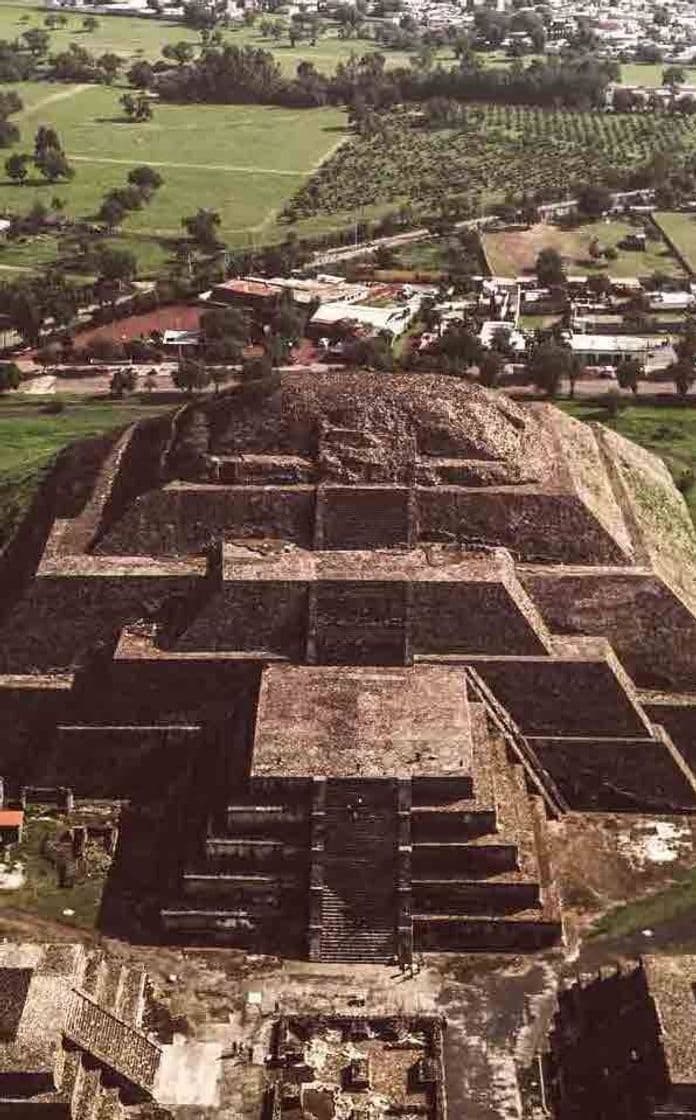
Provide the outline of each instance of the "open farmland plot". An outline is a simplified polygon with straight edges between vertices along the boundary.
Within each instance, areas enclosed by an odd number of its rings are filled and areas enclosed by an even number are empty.
[[[586,223],[571,229],[562,229],[544,222],[525,229],[518,228],[484,233],[482,239],[487,259],[493,275],[512,277],[532,272],[539,252],[545,248],[554,248],[561,254],[569,274],[603,272],[612,276],[646,276],[658,271],[671,276],[682,275],[683,271],[666,244],[657,233],[647,243],[646,252],[619,249],[618,259],[598,264],[592,260],[588,252],[589,245],[595,237],[602,248],[615,247],[636,228],[627,222],[613,220]]]
[[[468,106],[463,124],[455,128],[427,128],[414,110],[396,110],[382,115],[382,128],[369,137],[357,137],[326,162],[294,199],[285,216],[293,219],[372,206],[379,203],[412,203],[416,209],[427,210],[448,196],[452,199],[480,196],[485,203],[526,191],[551,199],[562,198],[583,182],[600,182],[644,165],[656,151],[692,151],[696,146],[696,118],[690,117],[594,113],[503,105]]]
[[[656,212],[653,216],[656,222],[681,255],[692,272],[696,274],[696,214],[692,213],[670,212]]]
[[[94,215],[106,190],[124,183],[129,169],[144,162],[159,169],[165,183],[148,206],[129,215],[123,223],[123,235],[140,240],[182,237],[181,219],[201,206],[215,209],[221,216],[220,237],[230,244],[246,244],[273,223],[275,214],[331,148],[341,141],[344,113],[335,109],[295,110],[256,106],[157,106],[152,122],[134,124],[123,121],[117,91],[103,86],[57,86],[36,83],[17,86],[27,108],[15,118],[23,134],[16,150],[31,149],[35,130],[41,123],[56,128],[76,173],[72,181],[50,186],[38,180],[19,186],[0,180],[0,210],[8,212],[25,212],[38,199],[47,204],[56,193],[65,200],[67,213],[77,218]]]

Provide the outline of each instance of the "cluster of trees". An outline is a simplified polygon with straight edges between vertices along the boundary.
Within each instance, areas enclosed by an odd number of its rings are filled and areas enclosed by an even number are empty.
[[[5,163],[5,170],[9,179],[16,183],[24,183],[28,176],[29,167],[33,164],[47,182],[54,183],[61,179],[71,179],[75,173],[64,152],[57,132],[52,127],[40,126],[37,131],[35,137],[33,154],[16,152],[9,156]]]
[[[153,116],[153,111],[150,99],[145,91],[141,91],[135,95],[126,93],[121,96],[120,101],[127,119],[134,122],[142,122],[151,120]]]
[[[0,311],[28,345],[37,345],[44,323],[49,320],[56,329],[67,326],[74,318],[79,302],[79,291],[73,287],[58,272],[50,271],[46,275],[26,277],[7,283],[0,283]]]
[[[128,212],[140,209],[150,201],[163,182],[162,176],[155,170],[146,165],[133,168],[128,174],[126,186],[113,188],[105,196],[97,214],[99,220],[112,229],[121,223]]]
[[[20,129],[12,122],[8,118],[12,115],[21,111],[23,107],[23,102],[15,90],[0,92],[0,148],[10,146],[20,140]]]
[[[371,106],[382,108],[406,101],[420,102],[433,98],[588,108],[603,106],[607,83],[617,77],[617,63],[585,56],[517,64],[507,68],[496,67],[484,68],[469,54],[456,67],[430,66],[426,57],[423,65],[386,70],[384,55],[376,52],[340,63],[334,76],[323,75],[310,62],[301,63],[294,79],[285,78],[272,54],[262,49],[225,44],[205,47],[197,59],[154,77],[154,87],[163,99],[184,102],[246,103],[251,102],[312,106],[328,103]]]
[[[124,65],[121,57],[112,52],[106,52],[98,56],[91,54],[87,49],[76,43],[70,43],[67,49],[50,56],[48,60],[48,76],[61,81],[90,82],[112,85]]]

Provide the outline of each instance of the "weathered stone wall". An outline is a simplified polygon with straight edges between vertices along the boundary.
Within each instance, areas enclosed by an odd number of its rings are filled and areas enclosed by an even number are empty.
[[[472,659],[471,663],[525,734],[539,736],[548,735],[603,736],[612,737],[649,735],[649,728],[607,661],[525,659]]]
[[[517,559],[537,562],[623,564],[628,560],[613,538],[578,499],[569,495],[511,488],[466,490],[454,487],[420,488],[416,491],[420,540],[471,541],[507,547]]]
[[[696,795],[662,742],[657,739],[594,739],[572,740],[535,738],[530,740],[542,765],[548,770],[571,808],[576,811],[677,812],[693,812],[696,807]]]
[[[109,798],[146,800],[161,793],[171,774],[202,748],[203,742],[200,726],[163,726],[61,724],[57,730],[54,749],[46,759],[43,770],[44,780],[71,788],[77,797]]]
[[[408,584],[400,582],[373,582],[328,581],[319,583],[313,590],[314,602],[313,627],[309,635],[314,639],[314,661],[318,664],[375,664],[406,664],[408,655],[408,621],[407,606]]]
[[[663,704],[658,701],[652,702],[646,699],[643,702],[645,710],[651,720],[665,729],[691,768],[696,772],[696,697],[691,701],[670,703],[668,696]]]
[[[315,490],[310,486],[268,487],[228,487],[212,485],[174,484],[139,497],[103,537],[96,551],[106,554],[137,555],[187,554],[201,552],[213,537],[234,538],[271,537],[285,539],[306,547],[311,545],[314,526]]]
[[[308,589],[306,583],[290,582],[240,581],[224,584],[222,589],[213,595],[174,645],[176,649],[184,651],[213,651],[217,650],[262,651],[302,661],[305,657],[308,610]]]
[[[52,744],[55,728],[59,719],[72,717],[74,713],[74,701],[69,679],[42,680],[30,681],[5,677],[0,679],[0,772],[7,782],[16,784],[44,784],[43,764]]]
[[[540,654],[547,650],[541,634],[536,630],[514,600],[508,588],[502,583],[480,581],[468,583],[439,581],[430,583],[416,582],[412,589],[413,604],[412,609],[412,643],[414,653],[440,653],[451,652],[493,654]]]
[[[172,423],[172,415],[168,415],[144,419],[134,427],[128,446],[120,462],[119,469],[104,507],[98,533],[101,537],[121,518],[130,504],[141,494],[161,484],[160,460]]]
[[[403,547],[408,546],[413,537],[410,491],[404,487],[359,487],[321,486],[318,491],[314,546],[318,549],[369,549]]]
[[[688,689],[696,679],[696,617],[685,603],[667,587],[657,575],[631,571],[567,572],[560,570],[529,569],[519,568],[517,574],[541,612],[550,629],[556,633],[594,635],[606,637],[638,687]]]
[[[175,594],[185,595],[194,587],[196,580],[177,575],[152,577],[128,574],[105,576],[84,576],[77,573],[42,577],[36,580],[27,593],[8,614],[0,645],[0,672],[25,672],[63,669],[75,665],[96,642],[113,643],[121,628],[128,622],[160,611],[168,599]]]

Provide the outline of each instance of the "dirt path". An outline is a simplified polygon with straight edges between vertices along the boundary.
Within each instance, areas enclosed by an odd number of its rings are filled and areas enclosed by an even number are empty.
[[[298,179],[312,173],[313,169],[305,170],[290,170],[277,168],[253,167],[238,165],[204,165],[181,162],[157,161],[148,159],[147,164],[151,167],[196,170],[236,172],[255,174],[272,174],[291,177]],[[78,155],[68,152],[70,161],[132,166],[136,158],[135,156],[129,159]]]
[[[74,86],[61,90],[46,97],[35,103],[24,108],[19,116],[27,116],[42,110],[47,106],[56,102],[69,99],[89,89],[93,88],[92,84],[87,83]]]

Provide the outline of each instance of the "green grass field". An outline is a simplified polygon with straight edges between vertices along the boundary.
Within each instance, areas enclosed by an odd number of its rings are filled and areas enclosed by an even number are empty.
[[[693,272],[696,272],[696,214],[667,212],[655,212],[654,217],[656,222],[677,248]]]
[[[162,265],[154,239],[182,237],[181,219],[201,206],[215,209],[221,216],[220,236],[230,245],[248,244],[265,238],[282,206],[316,166],[344,137],[345,114],[339,109],[294,110],[259,106],[156,106],[154,120],[136,125],[123,120],[117,89],[100,86],[24,83],[15,87],[25,103],[25,110],[15,117],[22,134],[17,150],[31,150],[33,134],[40,123],[56,127],[76,174],[72,181],[51,186],[39,180],[19,185],[0,179],[0,212],[24,212],[38,199],[47,204],[56,193],[65,200],[67,213],[75,218],[94,215],[105,192],[124,183],[129,168],[146,162],[160,171],[165,183],[149,205],[129,215],[122,225],[123,234],[133,239],[145,270]],[[24,245],[9,244],[0,248],[0,267],[23,268],[51,260],[51,242],[44,236]]]
[[[98,16],[99,26],[94,32],[85,32],[82,28],[84,13],[65,12],[68,18],[68,26],[51,30],[50,54],[65,49],[74,41],[94,53],[113,52],[128,60],[139,58],[158,59],[163,45],[184,40],[198,43],[199,37],[195,31],[170,20],[125,16]],[[367,39],[338,39],[336,25],[325,23],[323,32],[314,47],[305,41],[292,48],[288,39],[264,38],[256,26],[241,25],[224,33],[228,42],[271,50],[286,75],[293,75],[300,61],[309,60],[322,72],[332,73],[340,61],[346,61],[353,52],[360,56],[380,49],[374,41]],[[0,39],[12,39],[30,27],[43,27],[46,11],[22,3],[0,4]],[[409,56],[405,51],[385,51],[388,66],[407,65]],[[443,50],[438,56],[444,60],[453,58],[451,50]]]
[[[0,398],[0,549],[27,507],[45,469],[60,449],[74,440],[98,435],[113,428],[123,427],[140,418],[166,410],[165,406],[158,406],[146,403],[78,400],[66,400],[64,411],[54,416],[45,412],[46,401],[12,394]]]
[[[487,258],[493,275],[512,277],[533,271],[538,253],[544,248],[555,248],[564,259],[569,274],[604,273],[615,277],[645,276],[657,271],[673,276],[683,275],[683,270],[665,242],[658,236],[648,238],[645,252],[618,249],[618,259],[595,264],[589,256],[588,248],[593,238],[597,238],[601,246],[618,248],[618,243],[637,228],[626,221],[613,220],[586,223],[571,229],[562,229],[549,224],[539,224],[526,229],[513,229],[484,233],[482,238]]]
[[[660,63],[656,64],[646,63],[632,63],[621,65],[621,81],[626,84],[635,84],[654,88],[662,85],[662,75],[668,64]],[[694,84],[696,80],[696,67],[683,67],[687,84]]]

